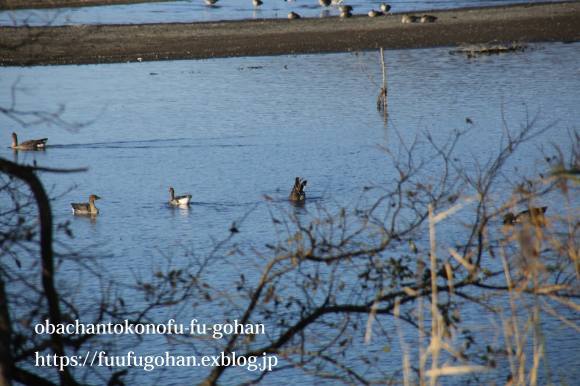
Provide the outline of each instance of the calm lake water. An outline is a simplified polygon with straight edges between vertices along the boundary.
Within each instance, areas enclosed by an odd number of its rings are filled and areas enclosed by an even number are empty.
[[[505,124],[516,130],[530,117],[536,117],[538,127],[554,125],[549,131],[526,145],[514,158],[509,167],[513,177],[542,170],[540,151],[552,145],[569,145],[568,130],[577,128],[580,121],[580,43],[536,45],[524,53],[468,59],[459,55],[450,55],[448,48],[388,51],[389,117],[386,123],[375,107],[381,74],[377,52],[94,65],[0,68],[0,105],[11,104],[10,86],[17,84],[17,106],[22,109],[66,108],[64,119],[88,124],[74,133],[58,127],[35,126],[24,129],[0,115],[0,156],[15,160],[15,155],[7,148],[13,129],[22,139],[48,137],[50,146],[43,152],[19,152],[18,162],[58,168],[89,167],[88,172],[75,174],[41,174],[46,187],[58,197],[52,205],[56,222],[70,221],[76,238],[70,240],[59,233],[60,249],[69,248],[89,256],[103,256],[103,269],[120,282],[129,282],[166,263],[169,256],[178,261],[186,250],[200,257],[228,233],[231,223],[250,213],[239,226],[242,249],[260,248],[275,239],[268,211],[295,213],[305,221],[316,216],[318,206],[334,209],[359,203],[364,186],[386,183],[395,176],[379,146],[396,144],[399,136],[407,141],[427,131],[441,143],[455,130],[467,129],[466,118],[472,119],[474,127],[460,143],[457,153],[467,167],[488,159],[497,148]],[[579,379],[578,336],[556,325],[549,349],[551,361],[566,370],[567,380]],[[250,254],[236,266],[226,265],[216,272],[214,285],[229,285],[243,271],[251,281],[256,276],[254,259]],[[96,221],[71,216],[70,202],[86,201],[91,192],[103,198],[96,203],[102,212]],[[304,209],[294,209],[285,200],[296,176],[307,177],[309,201]],[[188,210],[167,207],[169,185],[179,193],[192,193],[194,203]],[[191,381],[191,372],[171,369],[171,378],[164,378],[164,384],[183,384]],[[60,279],[78,284],[79,291],[88,291],[83,279],[65,271]],[[285,376],[272,375],[267,384],[287,384]],[[400,353],[393,352],[392,367],[400,367]],[[555,213],[564,209],[555,202],[546,202]],[[441,242],[452,242],[454,234],[440,235]],[[205,310],[213,318],[229,317]],[[268,204],[262,196],[270,196],[275,200]],[[301,373],[302,382],[313,381]]]
[[[58,25],[81,24],[132,24],[230,20],[276,18],[286,18],[291,10],[305,17],[315,17],[338,16],[339,12],[336,6],[325,8],[320,6],[317,0],[265,0],[261,7],[255,8],[250,0],[222,0],[213,6],[207,6],[203,0],[187,0],[182,1],[74,8],[4,11],[0,12],[0,25]],[[408,1],[399,0],[390,2],[392,12],[400,12],[500,5],[509,4],[546,2],[546,0],[448,0],[432,1],[428,0]],[[376,0],[352,0],[343,2],[354,6],[353,14],[366,14],[372,9],[378,9],[382,1]]]

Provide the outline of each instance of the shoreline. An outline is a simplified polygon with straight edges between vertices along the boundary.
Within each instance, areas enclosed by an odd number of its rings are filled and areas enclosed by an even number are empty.
[[[580,41],[580,2],[573,2],[474,8],[428,12],[438,17],[435,23],[401,24],[401,13],[381,17],[355,16],[349,19],[335,17],[292,20],[278,19],[185,23],[126,25],[89,25],[46,27],[0,27],[0,66],[112,63],[157,60],[202,59],[224,57],[343,52],[382,48],[389,49],[418,48],[484,43],[495,41],[541,42],[561,41],[568,42]]]
[[[176,0],[0,0],[0,11],[22,10],[70,8],[93,7],[136,4],[142,3],[163,2],[170,2]],[[528,4],[516,3],[500,5],[500,7],[504,7],[528,5],[553,4],[556,2],[543,1],[545,2],[540,2]],[[487,8],[490,6],[476,6],[472,7],[467,7],[453,8],[453,10],[457,10],[481,8]],[[561,2],[571,2],[575,0],[561,0]],[[429,10],[420,10],[419,12],[432,12]]]

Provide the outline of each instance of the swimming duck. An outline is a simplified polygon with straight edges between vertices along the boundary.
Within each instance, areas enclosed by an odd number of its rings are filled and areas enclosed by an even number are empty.
[[[255,8],[256,7],[260,7],[263,3],[263,1],[261,0],[253,0],[252,2]]]
[[[391,7],[389,4],[383,3],[380,5],[380,9],[381,11],[386,13],[390,11]]]
[[[547,207],[531,207],[527,210],[525,210],[516,214],[510,212],[504,215],[503,220],[503,225],[511,225],[519,223],[531,222],[532,224],[542,226],[546,224],[545,215],[546,210],[547,212]]]
[[[95,206],[94,201],[100,199],[98,195],[90,194],[88,203],[71,203],[73,214],[78,215],[96,215],[99,213],[99,209]]]
[[[175,196],[175,193],[173,187],[169,188],[170,197],[169,204],[173,206],[188,206],[193,195],[189,194],[179,196]]]
[[[294,185],[291,192],[289,196],[289,200],[295,202],[302,203],[305,201],[306,197],[304,190],[305,185],[306,186],[307,182],[306,180],[302,180],[300,177],[296,177]]]
[[[403,15],[401,21],[404,24],[411,23],[415,23],[419,19],[417,16],[411,15]]]
[[[319,2],[320,6],[325,7],[329,7],[331,3],[331,0],[319,0]]]
[[[423,23],[432,23],[436,21],[437,19],[437,17],[432,15],[423,15],[422,17],[421,15],[420,22]]]
[[[301,17],[298,13],[292,12],[291,11],[288,15],[288,19],[291,20],[296,19],[300,19]]]
[[[18,141],[17,135],[14,131],[12,134],[12,143],[11,148],[17,150],[39,150],[44,149],[48,138],[44,138],[35,140],[31,140],[25,141],[19,144]]]
[[[383,12],[377,11],[373,9],[372,10],[368,12],[368,16],[370,17],[374,17],[383,16]]]
[[[215,5],[218,1],[219,0],[204,0],[206,4],[206,5],[211,6]]]

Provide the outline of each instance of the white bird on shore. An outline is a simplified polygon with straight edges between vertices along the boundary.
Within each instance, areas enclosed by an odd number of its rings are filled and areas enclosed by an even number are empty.
[[[340,17],[343,18],[348,18],[352,17],[352,13],[350,11],[344,12],[341,11],[340,13]]]
[[[383,3],[380,5],[380,9],[381,11],[386,13],[390,11],[391,7],[389,4]]]

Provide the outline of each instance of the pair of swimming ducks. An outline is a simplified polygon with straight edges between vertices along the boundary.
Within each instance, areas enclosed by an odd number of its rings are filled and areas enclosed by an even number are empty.
[[[100,199],[98,195],[90,194],[88,203],[71,203],[73,214],[78,215],[96,215],[99,213],[99,209],[95,205],[95,201]],[[289,200],[295,204],[304,204],[306,197],[304,189],[308,181],[303,180],[299,177],[296,177],[294,185],[289,196]],[[189,205],[192,197],[191,194],[176,196],[173,187],[169,187],[169,191],[170,195],[169,204],[175,207],[184,207]]]
[[[89,203],[71,203],[73,214],[78,215],[96,215],[99,213],[99,209],[95,206],[95,201],[101,199],[98,195],[92,194],[89,197]],[[170,197],[169,204],[173,206],[188,206],[193,195],[189,194],[179,196],[175,196],[175,192],[172,186],[169,189]]]
[[[92,194],[89,197],[89,203],[71,203],[73,214],[78,215],[96,215],[99,213],[99,209],[95,206],[95,201],[101,199],[98,195]],[[172,186],[169,189],[170,197],[169,204],[173,206],[188,206],[193,195],[189,194],[179,196],[175,196],[175,192]]]

